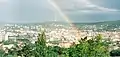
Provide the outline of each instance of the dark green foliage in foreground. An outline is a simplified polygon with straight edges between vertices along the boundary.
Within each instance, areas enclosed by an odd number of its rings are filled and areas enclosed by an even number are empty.
[[[4,52],[3,50],[0,50],[0,57],[3,57],[5,53]]]
[[[8,41],[3,41],[1,42],[5,45],[14,44],[16,42],[12,41],[6,40]]]
[[[19,50],[15,48],[12,48],[15,50],[9,50],[8,56],[9,55],[15,57],[15,56],[30,57],[110,57],[110,55],[108,49],[108,44],[106,42],[102,42],[102,38],[101,35],[99,35],[92,39],[89,40],[88,41],[86,36],[85,38],[80,40],[79,42],[81,43],[79,44],[74,45],[69,48],[63,48],[56,46],[52,47],[54,46],[46,46],[46,44],[45,37],[46,39],[45,34],[44,32],[41,34],[39,34],[38,39],[39,40],[34,43],[36,44],[32,44],[30,43],[24,45],[26,46],[22,47],[23,48]]]
[[[97,36],[94,38],[89,40],[85,40],[88,38],[85,38],[80,41],[79,40],[80,44],[78,44],[74,46],[73,46],[70,48],[69,49],[68,53],[69,51],[69,57],[109,57],[110,55],[107,47],[109,46],[104,44],[106,43],[102,42],[102,38],[99,34],[99,36]]]
[[[118,50],[112,50],[110,53],[111,56],[120,56],[120,49],[116,49]]]

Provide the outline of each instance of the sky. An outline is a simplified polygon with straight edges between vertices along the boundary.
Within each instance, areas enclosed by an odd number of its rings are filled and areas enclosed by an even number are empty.
[[[58,21],[66,21],[62,15],[61,16],[60,12],[66,16],[70,21],[75,22],[96,22],[107,21],[120,20],[120,0],[0,0],[0,22],[13,23],[33,23],[38,22],[36,23],[41,22],[52,21],[56,19]],[[53,6],[51,3],[50,2],[56,3]]]

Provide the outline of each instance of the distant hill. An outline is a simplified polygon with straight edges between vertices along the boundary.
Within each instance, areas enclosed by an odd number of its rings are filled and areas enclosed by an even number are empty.
[[[100,22],[94,23],[97,24],[111,24],[116,25],[120,25],[120,20],[116,20],[118,21],[110,21]]]
[[[84,24],[89,25],[100,25],[104,24],[115,25],[120,25],[120,20],[116,20],[118,21],[107,21],[101,22],[89,23],[75,23],[73,24],[77,24],[86,25]]]
[[[102,22],[90,23],[73,23],[79,28],[85,29],[84,26],[87,25],[96,25],[96,28],[99,30],[101,30],[102,27],[102,30],[111,31],[113,30],[111,29],[119,28],[120,26],[120,20],[116,20],[118,21],[106,21]],[[87,29],[92,29],[92,28],[88,26]],[[101,26],[102,25],[104,26]]]
[[[120,20],[116,20],[118,21],[108,21],[100,22],[88,23],[74,23],[72,24],[79,25],[100,25],[104,24],[115,25],[120,25]],[[7,24],[12,24],[25,25],[40,25],[51,24],[55,23],[53,24],[69,24],[66,22],[54,21],[46,21],[48,22],[38,23],[9,23]],[[0,25],[3,25],[8,23],[0,23]]]

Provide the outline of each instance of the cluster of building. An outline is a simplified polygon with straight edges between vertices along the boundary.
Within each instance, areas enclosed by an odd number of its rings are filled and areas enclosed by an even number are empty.
[[[75,27],[69,26],[58,24],[57,24],[51,23],[53,24],[43,25],[24,25],[10,24],[6,24],[2,27],[0,29],[0,41],[3,42],[1,41],[5,41],[9,40],[14,41],[16,42],[17,40],[26,39],[27,39],[33,43],[37,40],[38,36],[38,33],[40,33],[40,28],[44,28],[46,36],[46,40],[48,44],[49,45],[53,45],[53,43],[58,43],[55,45],[63,46],[72,45],[72,44],[77,42],[79,40],[77,39],[83,38],[87,36],[88,38],[92,38],[90,37],[95,36],[99,34],[102,34],[103,38],[109,38],[114,40],[112,41],[118,41],[120,38],[120,31],[97,31],[90,29],[79,30]],[[95,26],[96,25],[92,26],[95,27]]]
[[[42,28],[44,28],[45,31],[44,31],[46,35],[46,39],[47,43],[51,44],[49,43],[51,42],[55,43],[56,42],[61,43],[65,42],[63,43],[67,42],[65,43],[70,42],[76,42],[77,41],[76,36],[76,30],[71,27],[62,25],[51,24],[47,25],[32,25],[34,26],[28,25],[23,25],[11,24],[8,24],[4,25],[4,26],[0,28],[0,39],[1,43],[3,41],[9,41],[7,40],[11,41],[15,41],[15,42],[19,40],[26,39],[33,43],[35,43],[35,41],[36,41],[38,37],[38,33],[42,32],[39,30]]]

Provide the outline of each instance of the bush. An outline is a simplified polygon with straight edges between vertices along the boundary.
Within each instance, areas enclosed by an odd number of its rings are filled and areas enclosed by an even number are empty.
[[[43,31],[42,34],[39,34],[38,39],[39,40],[35,42],[35,44],[28,43],[28,44],[26,43],[24,47],[20,50],[13,49],[15,50],[11,51],[11,49],[9,53],[11,55],[14,55],[26,57],[32,57],[30,56],[37,57],[110,57],[110,55],[108,49],[108,44],[106,42],[102,42],[102,38],[101,35],[96,36],[96,37],[89,40],[88,41],[86,36],[85,38],[80,40],[79,43],[81,44],[78,44],[74,45],[69,48],[62,48],[57,46],[51,47],[53,46],[46,46],[46,39],[45,34]]]
[[[110,55],[108,49],[108,45],[104,42],[102,42],[102,38],[101,35],[99,35],[94,38],[89,40],[88,41],[86,36],[85,38],[80,40],[80,42],[79,40],[80,44],[75,45],[71,47],[70,46],[68,53],[69,51],[69,57],[110,57]]]
[[[118,50],[112,50],[110,53],[111,56],[120,56],[120,49],[116,49]]]

